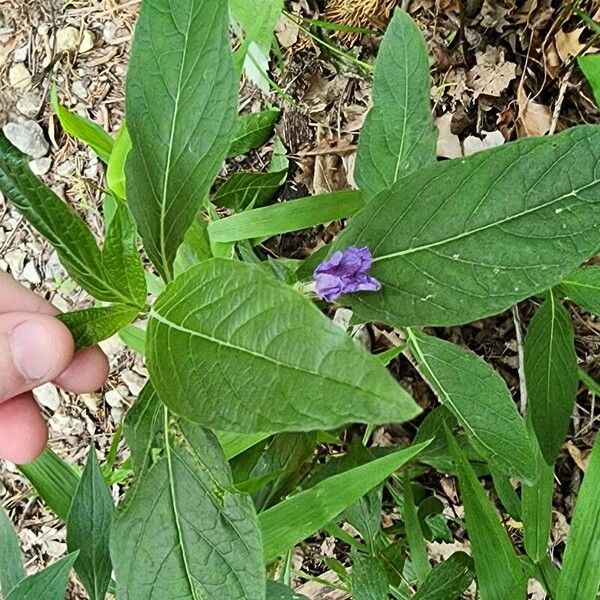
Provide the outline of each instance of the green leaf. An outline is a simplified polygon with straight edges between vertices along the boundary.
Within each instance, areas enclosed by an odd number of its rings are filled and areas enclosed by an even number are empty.
[[[558,288],[568,299],[573,301],[587,311],[598,316],[600,313],[600,267],[583,267],[570,274],[561,283]]]
[[[30,482],[42,499],[48,506],[61,520],[66,521],[75,492],[79,482],[79,476],[75,470],[47,447],[40,456],[29,464],[19,465],[19,469]]]
[[[495,468],[520,480],[534,482],[537,476],[537,466],[533,449],[525,424],[504,381],[491,367],[475,354],[456,345],[421,333],[410,331],[408,335],[411,350],[419,370],[435,392],[441,403],[453,413],[467,433],[470,442],[478,453]]]
[[[556,600],[595,600],[600,586],[600,569],[597,568],[600,563],[600,495],[598,491],[600,487],[600,437],[598,437],[591,454],[590,459],[577,500],[563,558],[562,568],[559,578]]]
[[[521,521],[522,517],[522,506],[520,498],[514,488],[510,477],[504,473],[500,472],[494,468],[490,466],[490,473],[492,477],[495,491],[505,511],[510,517],[516,521]],[[531,435],[529,439],[533,439]]]
[[[234,18],[244,30],[245,36],[240,53],[240,59],[245,57],[244,66],[249,79],[264,91],[269,91],[269,82],[267,73],[269,64],[269,57],[275,29],[283,8],[283,0],[230,0],[231,11]]]
[[[524,362],[528,399],[528,413],[542,453],[547,463],[553,464],[565,439],[574,407],[579,378],[574,343],[574,331],[570,315],[557,299],[554,294],[550,293],[547,300],[539,307],[529,325],[524,343]]]
[[[133,145],[126,164],[127,197],[148,255],[164,278],[172,279],[172,264],[185,234],[205,199],[227,153],[236,120],[237,84],[231,57],[228,29],[228,3],[211,0],[192,0],[174,3],[169,0],[148,0],[142,4],[134,38],[127,83],[127,125]]]
[[[288,170],[270,173],[261,173],[243,172],[235,173],[220,187],[212,198],[212,202],[217,206],[230,208],[236,210],[243,210],[250,206],[258,208],[268,204],[273,198],[285,180]]]
[[[480,597],[486,600],[523,600],[526,596],[526,580],[520,566],[519,560],[510,540],[476,475],[464,454],[451,434],[446,429],[448,441],[457,467],[460,492],[465,511],[466,524],[474,560]]]
[[[184,240],[178,251],[174,264],[174,268],[176,276],[182,273],[203,261],[212,257],[211,247],[207,229],[207,224],[201,217],[197,217],[193,222],[191,226],[186,233]]]
[[[254,508],[249,497],[238,493],[234,488],[229,467],[214,435],[201,427],[182,420],[171,419],[148,384],[135,406],[136,412],[128,417],[125,432],[132,454],[137,479],[115,521],[111,538],[111,551],[117,579],[117,596],[125,600],[161,600],[165,598],[220,600],[262,600],[265,594],[265,581],[260,538]]]
[[[521,490],[522,500],[522,515],[524,544],[527,554],[534,562],[539,563],[547,555],[552,525],[554,467],[547,464],[542,456],[541,451],[537,448],[539,475],[538,481],[532,486],[523,485]]]
[[[357,191],[343,191],[290,201],[241,213],[210,223],[208,229],[210,237],[213,242],[231,242],[248,239],[259,238],[267,238],[280,234],[303,229],[326,223],[350,216],[363,206],[362,195]]]
[[[114,144],[108,163],[106,174],[107,185],[111,192],[121,199],[126,199],[125,172],[125,165],[127,157],[132,147],[132,143],[124,120],[122,124]]]
[[[387,600],[388,585],[386,572],[384,567],[378,558],[358,553],[354,553],[353,558],[352,578],[353,600]]]
[[[25,577],[25,573],[22,562],[19,540],[15,531],[14,526],[2,507],[0,507],[0,591],[3,597],[7,596],[12,589]]]
[[[462,595],[470,585],[474,576],[473,562],[470,556],[462,552],[455,552],[447,559],[435,567],[413,597],[413,600],[456,600],[463,597]]]
[[[109,163],[110,158],[115,141],[101,126],[69,110],[59,103],[56,88],[53,87],[51,91],[51,103],[56,114],[64,131],[70,135],[78,139],[91,147],[98,156],[105,164]]]
[[[136,325],[128,325],[119,331],[119,336],[121,340],[125,344],[131,349],[143,356],[145,353],[145,339],[146,333],[144,329]]]
[[[407,473],[405,473],[404,484],[404,501],[402,515],[404,521],[407,541],[410,550],[411,566],[418,582],[423,582],[431,570],[431,566],[429,562],[426,543],[420,523],[417,514],[412,484]]]
[[[600,108],[600,54],[593,55],[586,55],[577,57],[577,62],[579,67],[589,83],[595,98],[596,103]]]
[[[375,259],[370,273],[382,283],[381,293],[364,292],[343,297],[361,319],[380,321],[397,326],[456,325],[499,313],[523,299],[540,292],[559,282],[600,248],[598,232],[600,224],[600,175],[597,169],[600,144],[600,126],[583,126],[570,129],[556,136],[524,139],[458,160],[442,162],[422,169],[398,181],[393,188],[365,206],[333,245],[331,252],[354,246],[369,246]]]
[[[227,158],[243,155],[254,149],[262,146],[269,140],[273,133],[275,124],[279,117],[280,112],[277,108],[241,116],[237,120],[236,129],[227,154]]]
[[[72,553],[57,561],[45,569],[30,576],[23,580],[6,596],[6,600],[64,600],[67,589],[69,573],[77,557],[77,553]]]
[[[334,428],[350,422],[380,423],[409,420],[421,411],[415,402],[395,381],[386,369],[299,293],[274,278],[260,267],[226,259],[211,259],[189,270],[170,284],[153,306],[147,337],[148,367],[159,396],[175,413],[218,430],[246,433],[272,431],[305,431]],[[253,400],[250,404],[241,390],[252,390]],[[265,373],[276,373],[276,377],[265,377]]]
[[[311,488],[294,495],[259,515],[259,521],[262,532],[265,560],[269,563],[326,525],[363,496],[384,481],[394,472],[416,457],[428,444],[421,444],[406,448],[319,482]]]
[[[290,588],[280,583],[273,581],[268,581],[267,583],[266,600],[308,600],[305,596],[297,594]]]
[[[129,324],[135,319],[138,313],[137,309],[125,306],[114,305],[113,306],[85,309],[59,315],[58,319],[68,327],[74,339],[78,349],[93,346],[110,337]]]
[[[229,460],[241,454],[248,449],[269,437],[272,434],[259,432],[259,433],[243,435],[229,432],[217,432],[216,434],[220,444],[227,459]]]
[[[91,600],[104,600],[111,580],[112,567],[109,550],[109,537],[114,515],[114,509],[112,497],[102,475],[93,446],[89,452],[88,459],[74,497],[67,521],[67,544],[70,552],[79,552],[75,565],[75,569]]]
[[[397,180],[422,167],[436,161],[437,130],[434,125],[431,112],[429,63],[425,41],[417,25],[405,11],[398,9],[389,24],[379,50],[373,81],[373,106],[366,119],[360,135],[356,164],[356,180],[366,203],[380,192],[389,189]]]
[[[143,308],[146,302],[147,290],[145,274],[137,244],[137,232],[128,207],[123,201],[119,201],[115,212],[110,223],[102,250],[102,266],[109,282],[115,289],[119,289],[129,299],[128,304],[138,308]]]
[[[28,165],[29,159],[9,143],[4,134],[0,134],[0,189],[34,228],[49,241],[56,250],[61,262],[75,281],[96,298],[108,302],[127,302],[127,298],[107,280],[102,264],[100,251],[94,237],[85,223],[70,207],[33,175]]]

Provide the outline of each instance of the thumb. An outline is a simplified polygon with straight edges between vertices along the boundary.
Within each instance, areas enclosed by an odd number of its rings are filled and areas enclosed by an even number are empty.
[[[74,355],[74,342],[68,329],[52,316],[34,313],[15,313],[0,314],[0,403],[56,378],[68,367]]]

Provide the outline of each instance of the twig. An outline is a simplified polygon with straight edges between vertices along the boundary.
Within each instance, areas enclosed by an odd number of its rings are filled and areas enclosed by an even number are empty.
[[[518,306],[515,305],[512,309],[512,312],[515,330],[518,354],[518,368],[520,391],[520,409],[522,414],[524,414],[527,406],[527,392],[525,375],[524,354],[522,327]]]
[[[550,135],[554,134],[557,126],[561,111],[563,102],[565,97],[566,90],[570,79],[572,75],[574,67],[572,65],[570,69],[567,73],[563,79],[560,86],[559,93],[556,104],[554,109],[553,116],[549,132],[549,136]]]

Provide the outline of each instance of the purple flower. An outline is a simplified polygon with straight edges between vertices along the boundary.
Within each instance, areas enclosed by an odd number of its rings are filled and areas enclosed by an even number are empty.
[[[361,248],[349,247],[343,252],[337,251],[327,260],[323,262],[316,268],[314,275],[317,293],[330,303],[336,300],[343,294],[360,291],[377,291],[381,289],[381,283],[367,273],[373,262],[370,250],[366,247]]]

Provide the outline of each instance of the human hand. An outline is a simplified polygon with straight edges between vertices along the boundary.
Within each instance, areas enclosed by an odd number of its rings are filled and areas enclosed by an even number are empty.
[[[74,343],[69,330],[53,316],[59,312],[56,308],[17,283],[7,274],[0,270],[0,457],[19,464],[30,462],[41,453],[47,443],[47,428],[31,391],[36,387],[51,381],[63,389],[77,394],[91,392],[102,386],[108,376],[108,360],[98,347],[83,350],[75,354]]]

